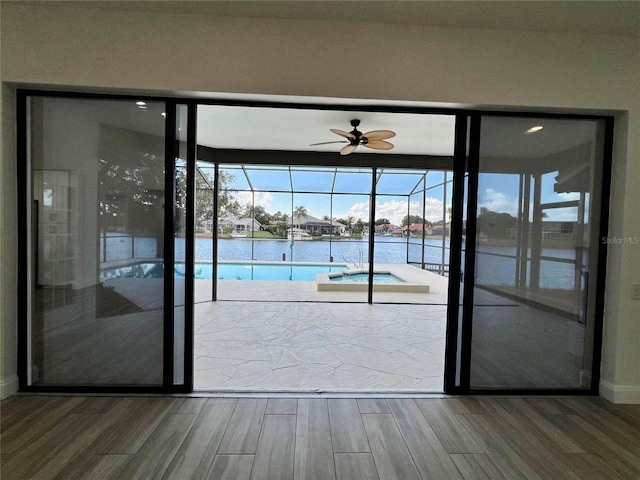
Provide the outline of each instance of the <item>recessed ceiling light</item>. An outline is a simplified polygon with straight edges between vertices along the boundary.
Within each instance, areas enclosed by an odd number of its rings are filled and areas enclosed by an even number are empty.
[[[145,106],[146,104],[146,102],[142,101],[138,101],[137,100],[136,105],[141,106]]]
[[[167,113],[163,112],[161,114],[162,117],[166,118],[166,114]]]
[[[538,125],[530,128],[523,133],[528,134],[530,134],[535,133],[541,131],[544,127],[540,125]]]

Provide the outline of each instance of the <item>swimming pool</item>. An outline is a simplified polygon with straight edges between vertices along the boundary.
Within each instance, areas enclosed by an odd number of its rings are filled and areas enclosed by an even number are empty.
[[[409,265],[386,264],[379,266],[380,270],[373,273],[372,289],[377,292],[429,293],[429,287],[424,277],[430,275],[421,270]],[[369,274],[367,270],[359,269],[345,272],[323,273],[317,275],[316,285],[317,291],[346,292],[367,292],[369,288]]]
[[[322,273],[341,272],[347,270],[346,264],[301,264],[284,262],[280,263],[217,263],[217,278],[221,280],[259,280],[282,281],[315,281],[317,274]],[[112,279],[122,277],[147,278],[163,278],[163,263],[137,263],[131,265],[109,268],[101,270],[101,280]],[[195,279],[200,280],[212,279],[213,264],[196,262],[194,267]],[[185,263],[177,263],[175,267],[175,277],[180,278],[185,276]]]
[[[345,264],[326,265],[284,263],[218,263],[217,268],[217,278],[221,280],[258,280],[281,281],[315,281],[317,274],[322,273],[341,272],[347,269]],[[212,264],[200,264],[196,263],[196,279],[208,279],[212,278]]]

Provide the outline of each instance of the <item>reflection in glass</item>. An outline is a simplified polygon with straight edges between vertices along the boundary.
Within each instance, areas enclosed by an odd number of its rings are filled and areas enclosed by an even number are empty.
[[[471,371],[471,388],[590,388],[593,321],[593,305],[587,301],[594,286],[589,283],[589,273],[597,271],[597,243],[599,200],[599,182],[602,159],[602,126],[599,121],[579,120],[522,119],[482,118],[482,136],[479,166],[475,282]],[[544,129],[532,134],[525,133],[532,124],[544,124]]]
[[[32,259],[29,383],[35,385],[112,385],[117,384],[158,385],[162,383],[163,348],[164,205],[164,103],[148,101],[143,109],[131,101],[78,100],[51,98],[32,98],[30,117],[32,145],[29,153],[32,173],[30,212],[32,219],[30,233],[33,252]]]

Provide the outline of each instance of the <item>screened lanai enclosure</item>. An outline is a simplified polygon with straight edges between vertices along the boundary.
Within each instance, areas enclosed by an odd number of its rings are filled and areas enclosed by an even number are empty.
[[[355,390],[385,389],[441,391],[444,362],[444,342],[447,294],[447,278],[428,269],[446,274],[448,268],[449,232],[452,172],[399,169],[228,164],[212,165],[199,161],[196,201],[197,223],[195,259],[196,329],[195,385],[200,388],[288,390]],[[210,186],[218,184],[217,197]],[[376,301],[375,311],[368,306]]]
[[[387,128],[388,118],[381,112],[353,112],[346,114],[320,109],[227,108],[210,104],[198,108],[194,266],[196,308],[194,382],[197,388],[326,391],[413,390],[442,391],[451,219],[455,117],[396,113],[399,124],[420,134],[408,136],[406,131],[391,139],[395,148],[382,152],[361,146],[348,156],[338,154],[343,145],[315,144],[358,117],[364,131]]]
[[[448,272],[452,172],[391,168],[320,167],[231,164],[213,165],[199,161],[197,170],[195,271],[197,300],[298,301],[433,303],[436,289],[428,296],[430,283],[447,283],[442,277]],[[218,184],[217,197],[212,187]]]

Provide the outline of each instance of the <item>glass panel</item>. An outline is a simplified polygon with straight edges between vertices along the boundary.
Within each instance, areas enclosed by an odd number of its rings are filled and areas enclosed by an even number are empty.
[[[160,385],[163,379],[164,245],[164,193],[165,105],[161,102],[150,102],[33,98],[30,118],[31,132],[30,158],[32,175],[31,212],[31,239],[34,251],[31,261],[32,283],[30,385]]]
[[[214,199],[215,169],[214,165],[204,162],[196,162],[196,172],[195,185],[196,189],[195,202],[195,245],[194,286],[194,297],[196,303],[213,300],[212,280],[211,275],[213,266],[214,236]]]
[[[595,297],[587,280],[590,273],[597,271],[597,246],[600,176],[602,159],[603,125],[600,121],[483,117],[482,122],[478,190],[475,291],[474,295],[471,388],[590,388],[593,317],[593,308],[585,299]]]
[[[178,149],[177,155],[174,160],[175,178],[174,232],[174,240],[175,244],[174,257],[174,361],[173,383],[177,385],[182,385],[184,381],[185,306],[185,270],[187,226],[186,204],[187,198],[187,171],[186,164],[187,152],[186,143],[187,105],[178,105],[176,109],[176,134]]]
[[[460,288],[458,297],[457,314],[457,327],[456,350],[456,366],[455,385],[458,387],[462,386],[462,381],[461,377],[462,369],[462,339],[464,316],[464,298],[466,278],[465,269],[465,260],[467,251],[466,244],[467,234],[466,229],[468,214],[467,208],[469,183],[469,172],[464,172],[463,188],[462,211],[462,235],[460,265]],[[468,156],[468,150],[465,155],[467,160],[466,165],[469,165]],[[467,138],[467,148],[469,148],[469,143]]]

